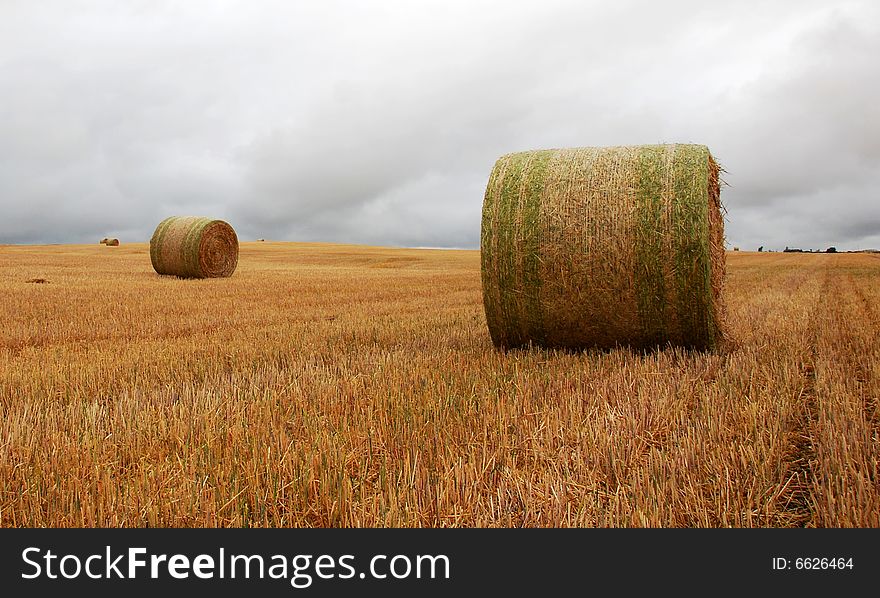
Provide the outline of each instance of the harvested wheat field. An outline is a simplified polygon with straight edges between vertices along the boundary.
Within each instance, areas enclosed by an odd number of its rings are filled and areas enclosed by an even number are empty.
[[[236,274],[226,280],[161,277],[152,270],[148,244],[127,243],[109,254],[100,246],[0,247],[0,406],[0,526],[803,526],[880,527],[880,258],[866,254],[728,254],[725,292],[729,347],[724,353],[689,352],[680,348],[643,353],[629,349],[570,352],[546,349],[497,351],[490,338],[482,304],[480,252],[388,249],[333,245],[242,242]],[[27,284],[38,277],[52,284]]]

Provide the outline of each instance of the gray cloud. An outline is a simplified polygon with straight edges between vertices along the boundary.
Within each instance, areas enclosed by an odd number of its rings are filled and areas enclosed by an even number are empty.
[[[162,217],[180,212],[229,218],[243,239],[265,238],[424,246],[478,246],[482,192],[494,160],[503,153],[530,148],[682,141],[708,144],[727,169],[723,198],[728,209],[727,237],[732,246],[880,247],[876,191],[880,182],[880,120],[874,103],[879,89],[872,58],[880,53],[880,11],[871,2],[748,2],[723,7],[696,1],[599,3],[566,1],[361,2],[340,0],[318,3],[248,2],[6,2],[0,9],[0,242],[90,242],[107,235],[145,241]]]

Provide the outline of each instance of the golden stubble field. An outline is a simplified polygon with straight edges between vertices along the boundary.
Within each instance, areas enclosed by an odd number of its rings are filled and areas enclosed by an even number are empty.
[[[159,277],[151,269],[147,245],[0,247],[0,526],[786,526],[880,527],[880,257],[866,254],[728,254],[727,300],[733,345],[723,353],[707,354],[668,349],[646,354],[621,349],[608,352],[496,351],[490,341],[482,309],[478,252],[389,249],[317,244],[243,243],[238,270],[231,279],[198,281]]]

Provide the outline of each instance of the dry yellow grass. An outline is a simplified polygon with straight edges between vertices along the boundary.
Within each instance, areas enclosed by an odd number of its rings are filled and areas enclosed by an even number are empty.
[[[230,279],[184,280],[157,277],[151,268],[147,244],[126,244],[110,255],[96,246],[0,247],[0,526],[880,526],[878,399],[880,395],[880,258],[869,255],[728,254],[727,296],[732,350],[724,355],[669,349],[644,355],[631,350],[573,353],[546,350],[497,352],[490,341],[481,303],[479,253],[243,242],[238,272]],[[39,276],[52,284],[27,284]]]

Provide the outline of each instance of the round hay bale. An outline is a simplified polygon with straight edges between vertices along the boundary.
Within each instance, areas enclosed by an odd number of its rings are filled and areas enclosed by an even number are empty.
[[[702,349],[715,348],[723,339],[725,251],[718,165],[704,145],[674,144],[618,147],[553,149],[508,154],[498,159],[491,173],[484,198],[481,232],[481,266],[484,307],[492,342],[503,349],[530,345],[577,349],[592,347],[607,348],[623,345],[647,349],[667,344]]]
[[[174,216],[165,219],[157,227],[150,241],[150,255],[154,270],[159,274],[190,278],[211,278],[230,277],[237,267],[239,248],[237,236],[232,227],[224,221],[200,217]]]
[[[108,240],[109,239],[105,237],[98,243],[101,244],[106,244]]]
[[[103,243],[108,246],[119,246],[120,242],[117,238],[109,238]]]

